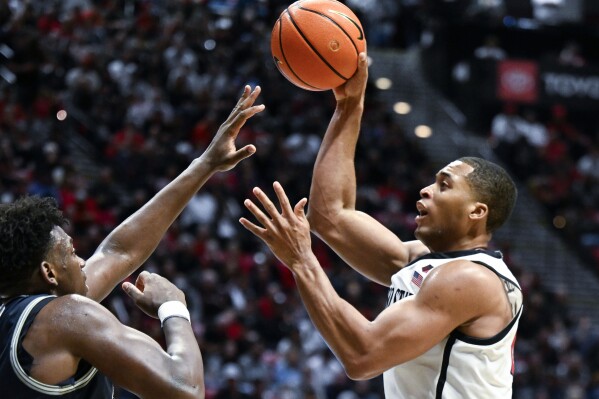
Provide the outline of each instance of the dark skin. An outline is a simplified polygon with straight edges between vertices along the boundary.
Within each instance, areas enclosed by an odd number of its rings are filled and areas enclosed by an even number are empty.
[[[354,164],[355,147],[358,139],[368,73],[366,56],[362,53],[357,73],[344,85],[334,90],[337,106],[321,145],[314,169],[310,195],[310,216],[304,214],[305,198],[292,206],[280,184],[276,181],[273,186],[279,203],[279,209],[259,187],[252,190],[261,207],[248,199],[244,203],[257,222],[242,218],[241,224],[267,244],[278,258],[292,271],[304,304],[314,324],[344,367],[350,378],[361,379],[373,378],[394,366],[416,358],[426,352],[456,329],[471,337],[488,338],[497,334],[512,320],[512,314],[502,283],[493,272],[469,261],[459,260],[446,263],[432,270],[417,294],[393,304],[384,310],[372,321],[367,319],[354,307],[338,296],[311,249],[311,229],[353,268],[374,281],[389,286],[392,275],[417,257],[432,251],[453,251],[486,247],[491,236],[486,227],[489,207],[475,199],[466,177],[473,170],[471,166],[457,161],[446,166],[436,175],[434,183],[422,189],[417,206],[420,214],[417,218],[416,240],[404,242],[372,217],[355,209],[356,183]]]
[[[23,347],[35,358],[30,375],[42,383],[55,384],[73,376],[81,360],[85,360],[117,384],[145,399],[157,398],[204,398],[203,366],[201,354],[190,323],[183,318],[175,317],[165,320],[163,328],[166,339],[166,351],[155,341],[145,334],[124,325],[99,303],[116,285],[140,266],[152,253],[168,228],[189,200],[214,173],[229,170],[256,151],[252,144],[237,150],[235,140],[240,129],[249,118],[264,109],[263,105],[253,105],[260,92],[259,86],[253,90],[247,85],[243,94],[228,118],[222,125],[206,151],[183,172],[138,211],[116,228],[103,242],[87,262],[77,256],[72,239],[57,225],[52,231],[52,245],[42,262],[32,275],[26,292],[3,293],[8,296],[26,293],[47,293],[59,296],[43,308],[36,317],[23,341]],[[166,301],[179,301],[185,304],[185,297],[182,291],[158,275],[142,271],[134,284],[126,282],[121,285],[123,289],[145,313],[156,318],[159,306]]]

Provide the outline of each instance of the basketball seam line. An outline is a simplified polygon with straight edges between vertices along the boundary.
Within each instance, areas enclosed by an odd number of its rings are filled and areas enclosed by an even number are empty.
[[[359,54],[358,48],[354,42],[352,36],[337,22],[327,15],[319,11],[303,7],[298,5],[298,9],[299,8],[305,11],[311,12],[319,15],[329,20],[339,28],[350,40],[353,46],[356,51],[357,55]],[[363,38],[358,38],[358,40],[363,40],[364,35],[363,31],[357,23],[346,15],[342,13],[338,12],[334,10],[329,10],[343,17],[348,20],[360,31],[360,35]]]
[[[301,30],[295,22],[292,15],[287,10],[291,23],[293,24],[297,31],[300,35],[308,45],[321,60],[324,63],[338,76],[342,79],[346,81],[349,79],[340,74],[317,50],[307,39]],[[304,8],[298,5],[298,8],[306,11],[311,12],[324,17],[332,21],[335,25],[339,26],[337,23],[325,15],[316,11]],[[347,33],[342,29],[342,30],[347,36]],[[350,39],[351,42],[351,36]]]
[[[283,20],[281,16],[279,19],[279,33],[278,31],[279,39],[279,47],[282,55],[288,68],[295,77],[304,84],[315,89],[322,90],[321,88],[311,85],[306,82],[300,77],[296,73],[291,65],[288,61],[283,48],[282,32],[283,28]],[[296,25],[292,22],[292,18],[288,10],[284,11],[289,15],[289,19],[294,26]],[[278,65],[276,66],[280,69]]]

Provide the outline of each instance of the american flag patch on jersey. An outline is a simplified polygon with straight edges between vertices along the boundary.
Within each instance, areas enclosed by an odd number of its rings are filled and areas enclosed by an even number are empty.
[[[411,282],[418,287],[420,287],[423,281],[423,276],[416,271],[415,270],[411,281]]]

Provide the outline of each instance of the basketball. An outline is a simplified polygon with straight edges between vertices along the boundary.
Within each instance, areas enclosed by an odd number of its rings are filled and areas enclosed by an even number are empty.
[[[314,91],[328,90],[339,86],[346,82],[357,70],[359,52],[365,51],[366,42],[362,25],[356,16],[347,6],[336,0],[299,0],[287,7],[274,24],[271,37],[271,51],[275,64],[284,77],[295,85],[303,89]]]

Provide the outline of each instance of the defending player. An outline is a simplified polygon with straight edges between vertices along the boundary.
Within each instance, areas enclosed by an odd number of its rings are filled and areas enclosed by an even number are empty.
[[[154,317],[160,317],[166,340],[166,351],[147,335],[123,325],[107,310],[98,303],[121,281],[139,267],[152,253],[166,231],[190,199],[214,173],[231,169],[240,161],[256,152],[253,144],[237,150],[234,142],[239,130],[246,120],[264,109],[263,105],[253,105],[261,90],[247,86],[237,104],[204,153],[146,204],[111,232],[87,262],[77,256],[72,239],[62,228],[65,221],[52,200],[28,197],[0,206],[0,294],[3,304],[0,308],[0,390],[2,397],[25,399],[32,398],[107,399],[113,396],[113,382],[144,398],[204,398],[203,364],[200,351],[191,326],[183,292],[162,277],[144,272],[140,274],[135,285],[125,282],[122,287],[142,310]]]

